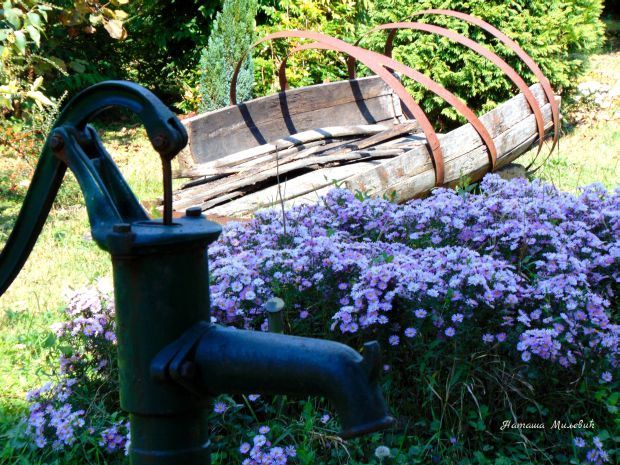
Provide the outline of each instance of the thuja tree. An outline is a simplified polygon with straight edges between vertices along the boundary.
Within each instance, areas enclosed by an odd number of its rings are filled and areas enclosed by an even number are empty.
[[[539,65],[557,92],[566,95],[576,85],[575,77],[585,70],[588,56],[602,46],[604,27],[600,19],[603,6],[602,0],[493,0],[474,0],[467,2],[456,0],[422,0],[414,3],[404,0],[377,0],[371,3],[371,25],[395,21],[423,21],[447,27],[484,44],[504,59],[531,83],[535,81],[529,71],[515,55],[479,28],[456,19],[437,16],[412,16],[415,12],[431,8],[446,8],[465,12],[481,18],[497,27],[519,43]],[[486,111],[518,92],[498,68],[483,57],[448,39],[422,32],[403,31],[397,35],[394,57],[440,82],[477,110]],[[455,110],[419,86],[406,82],[427,112],[449,124],[458,120]],[[364,39],[363,45],[380,51],[385,41],[385,33],[377,33]]]
[[[200,82],[200,111],[210,111],[228,105],[231,78],[236,65],[253,41],[257,8],[257,0],[226,0],[223,5],[223,10],[217,15],[207,46],[201,55],[200,66],[201,75]],[[251,56],[249,53],[239,72],[237,88],[238,101],[247,100],[251,95],[254,69]]]
[[[470,0],[421,0],[413,2],[408,0],[346,0],[297,2],[284,0],[276,3],[262,2],[266,23],[260,26],[261,33],[284,29],[304,29],[320,31],[353,42],[362,36],[362,47],[382,52],[386,37],[385,32],[368,33],[369,29],[379,24],[398,21],[422,21],[448,27],[487,46],[503,58],[532,84],[534,79],[522,62],[499,42],[477,27],[456,19],[434,16],[414,16],[415,12],[431,8],[453,9],[477,16],[497,27],[519,43],[539,65],[557,92],[567,97],[576,83],[576,77],[585,70],[588,55],[596,51],[603,42],[604,24],[599,20],[603,5],[602,0]],[[456,94],[477,112],[487,111],[518,91],[497,67],[481,56],[450,40],[423,32],[401,31],[395,41],[395,58],[433,78]],[[341,54],[311,50],[300,53],[287,62],[287,76],[292,87],[309,85],[313,83],[346,79],[346,65]],[[279,88],[273,56],[283,56],[290,42],[281,41],[264,45],[256,53],[256,94],[272,93]],[[432,121],[437,121],[443,131],[462,122],[455,111],[440,98],[405,78],[405,84],[422,105]],[[360,75],[369,72],[360,65],[358,71]]]

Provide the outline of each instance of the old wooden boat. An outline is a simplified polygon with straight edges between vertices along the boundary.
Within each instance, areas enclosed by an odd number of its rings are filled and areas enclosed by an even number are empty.
[[[537,143],[542,148],[542,139],[554,129],[554,146],[558,133],[558,99],[552,93],[548,82],[531,60],[525,63],[537,72],[540,82],[529,86],[504,62],[491,52],[489,56],[517,85],[521,92],[484,115],[478,117],[448,91],[407,67],[389,58],[388,49],[384,56],[316,33],[294,31],[272,34],[258,42],[293,36],[315,41],[296,48],[292,53],[309,48],[325,48],[340,51],[365,64],[377,73],[373,77],[355,78],[353,65],[349,69],[352,79],[287,90],[284,59],[280,71],[281,93],[234,105],[235,74],[232,85],[231,106],[183,120],[189,135],[189,147],[179,156],[180,166],[175,175],[187,180],[174,196],[174,209],[179,212],[198,205],[210,216],[247,218],[255,211],[283,203],[285,207],[301,203],[314,202],[335,185],[377,196],[387,195],[403,201],[426,194],[435,186],[451,186],[466,177],[472,180],[480,179],[485,173],[501,169]],[[436,134],[426,116],[406,92],[393,72],[418,80],[443,97],[471,122],[445,134]],[[395,23],[378,27],[394,32],[404,27],[417,29],[419,23]],[[391,47],[392,34],[387,39]]]

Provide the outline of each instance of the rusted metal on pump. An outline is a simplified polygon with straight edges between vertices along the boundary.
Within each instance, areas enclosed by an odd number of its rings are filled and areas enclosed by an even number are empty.
[[[365,65],[381,78],[398,96],[406,110],[415,117],[427,139],[431,152],[431,158],[434,163],[436,186],[444,185],[444,168],[443,155],[438,137],[428,118],[418,104],[407,91],[397,78],[384,67],[383,61],[393,61],[388,58],[374,52],[369,51],[362,48],[353,46],[343,41],[320,33],[294,30],[296,31],[283,31],[270,34],[260,39],[250,46],[238,62],[231,79],[230,100],[231,105],[236,105],[236,83],[240,67],[251,49],[264,42],[277,39],[300,38],[313,40],[336,51],[342,52],[354,57]]]
[[[554,129],[554,136],[551,151],[555,148],[559,139],[560,123],[559,107],[555,98],[555,94],[549,81],[540,68],[530,56],[516,42],[501,31],[492,25],[478,17],[465,13],[447,9],[426,9],[415,13],[411,16],[434,15],[440,15],[453,17],[464,21],[479,27],[487,32],[499,40],[516,54],[536,77],[539,81],[542,87],[551,109]]]
[[[537,126],[539,138],[539,153],[542,148],[545,134],[544,119],[538,102],[526,83],[513,68],[497,55],[486,47],[454,31],[435,25],[413,22],[398,22],[396,23],[388,23],[377,26],[368,31],[365,36],[380,30],[385,30],[389,31],[386,41],[384,52],[386,56],[391,57],[393,46],[393,42],[397,32],[402,29],[417,30],[443,36],[469,48],[489,60],[503,71],[506,75],[519,89],[522,92],[534,114]]]
[[[21,269],[41,230],[67,167],[73,172],[83,193],[94,241],[110,254],[113,267],[121,407],[129,413],[131,436],[130,465],[210,465],[209,405],[212,396],[221,393],[247,393],[320,395],[329,399],[342,417],[342,437],[348,438],[389,427],[395,421],[388,413],[378,381],[380,363],[378,343],[364,345],[364,357],[348,346],[329,341],[220,327],[211,323],[207,247],[221,234],[221,227],[205,218],[198,209],[188,209],[185,216],[160,221],[149,218],[89,123],[99,112],[118,105],[137,113],[165,167],[187,143],[187,133],[174,114],[146,89],[128,82],[116,81],[98,84],[77,95],[62,112],[46,142],[16,224],[0,257],[0,295],[4,292]]]
[[[494,170],[496,164],[497,152],[493,139],[484,125],[475,114],[457,97],[442,86],[423,74],[399,62],[395,61],[388,57],[360,48],[367,52],[372,63],[381,65],[385,68],[396,71],[420,83],[437,95],[442,97],[470,122],[481,138],[487,147],[489,157],[490,171]],[[354,77],[355,62],[360,61],[371,69],[367,62],[357,58],[353,54],[349,54],[349,58],[346,63],[352,80]],[[283,67],[287,61],[283,61],[279,71],[280,84],[288,85]],[[292,55],[296,51],[311,49],[313,44],[307,44],[306,46],[298,47],[289,53],[288,56]],[[320,43],[319,49],[338,50],[327,46],[323,43]],[[441,184],[443,184],[443,170],[442,168]],[[437,184],[439,181],[438,176],[436,176]]]

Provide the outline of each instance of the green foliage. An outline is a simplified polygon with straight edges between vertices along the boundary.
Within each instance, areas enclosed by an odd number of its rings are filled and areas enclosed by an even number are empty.
[[[403,0],[376,0],[370,14],[373,24],[396,21],[419,20],[445,26],[486,45],[503,58],[531,83],[534,77],[516,56],[495,40],[491,40],[484,31],[459,20],[435,16],[411,17],[414,12],[429,8],[444,8],[462,11],[481,18],[500,29],[522,46],[540,67],[558,93],[567,93],[575,84],[575,78],[586,69],[588,55],[597,50],[602,44],[604,28],[599,18],[602,10],[602,0],[538,0],[530,1],[496,0],[492,2],[477,0],[467,2],[457,1],[424,0],[413,3]],[[442,84],[478,111],[486,111],[518,92],[516,88],[497,67],[481,56],[450,40],[423,32],[403,31],[398,34],[394,56]],[[431,119],[441,119],[445,125],[455,121],[464,121],[439,98],[419,86],[406,82]],[[380,51],[385,39],[385,33],[377,33],[362,43]]]
[[[76,0],[58,1],[54,4],[37,0],[5,0],[0,11],[0,114],[3,118],[0,124],[0,154],[16,154],[33,166],[43,141],[50,129],[70,86],[59,85],[74,78],[73,73],[84,71],[84,66],[75,58],[60,58],[54,52],[60,38],[68,39],[95,33],[100,25],[107,39],[124,39],[127,34],[122,23],[128,14],[119,7],[129,0],[119,0],[104,4],[95,0]],[[53,84],[46,88],[44,82]]]
[[[5,117],[15,112],[20,117],[24,106],[35,105],[41,109],[46,106],[52,106],[53,102],[42,93],[43,78],[37,74],[37,62],[46,60],[38,58],[36,54],[41,45],[41,36],[45,27],[50,7],[36,2],[17,1],[12,2],[8,0],[3,3],[0,13],[0,62],[2,66],[0,70],[0,109]],[[38,76],[33,79],[34,74]]]
[[[467,2],[459,0],[423,0],[416,2],[405,0],[383,0],[367,1],[341,0],[330,2],[316,0],[311,2],[280,1],[276,6],[264,5],[263,10],[267,17],[267,23],[259,29],[261,33],[284,29],[305,29],[321,31],[352,43],[361,36],[363,47],[382,52],[386,32],[367,33],[374,25],[396,21],[422,21],[448,27],[486,45],[502,57],[529,82],[534,82],[531,73],[512,52],[481,30],[459,20],[437,16],[413,17],[414,12],[429,8],[444,8],[462,11],[483,18],[517,41],[539,65],[557,92],[565,95],[573,89],[576,77],[585,70],[588,56],[602,46],[604,26],[600,18],[603,0],[517,0],[474,0]],[[457,95],[477,112],[487,111],[516,93],[517,89],[494,64],[461,45],[428,33],[401,30],[395,42],[394,57],[433,78]],[[343,56],[323,51],[303,51],[290,61],[287,74],[293,87],[346,78],[346,68]],[[256,94],[263,95],[277,90],[275,57],[282,57],[290,47],[283,40],[263,46],[256,60]],[[405,78],[405,84],[439,128],[443,130],[465,121],[440,98]],[[368,71],[360,69],[362,75]]]
[[[364,10],[371,2],[367,0],[341,0],[331,1],[321,0],[298,2],[290,0],[278,1],[262,1],[261,12],[267,20],[258,27],[258,37],[263,36],[274,31],[300,29],[321,32],[350,42],[354,42],[359,22],[365,19]],[[324,82],[346,79],[346,63],[343,56],[332,52],[320,50],[307,50],[294,55],[287,62],[287,77],[292,88]],[[255,58],[256,70],[255,75],[256,83],[254,91],[256,95],[267,95],[280,90],[277,78],[277,73],[280,60],[294,46],[301,42],[291,39],[265,43],[258,47]]]
[[[194,89],[198,80],[197,71],[201,51],[205,47],[216,11],[221,8],[221,1],[206,2],[202,0],[144,0],[130,4],[128,11],[132,18],[127,25],[129,39],[115,45],[115,71],[125,79],[134,80],[154,91],[168,104],[176,104],[183,110],[195,109],[183,105],[185,99],[192,101],[190,89]],[[104,60],[108,60],[107,56],[99,55]]]
[[[221,11],[213,23],[213,29],[200,60],[200,92],[201,98],[200,111],[209,111],[229,105],[230,82],[236,65],[253,41],[257,8],[257,0],[226,0]],[[240,69],[237,82],[237,100],[241,102],[250,98],[253,81],[254,66],[251,55],[248,55]]]

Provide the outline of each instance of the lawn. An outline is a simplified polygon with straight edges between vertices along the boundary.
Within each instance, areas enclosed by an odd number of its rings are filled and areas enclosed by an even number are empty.
[[[24,412],[26,391],[46,382],[46,374],[52,361],[46,359],[51,324],[59,319],[68,291],[89,284],[98,278],[110,276],[111,267],[107,254],[99,250],[90,237],[88,220],[75,179],[68,174],[57,201],[26,265],[7,293],[0,300],[0,463],[3,456],[3,437],[15,424]],[[564,133],[559,147],[534,176],[551,182],[563,190],[576,192],[580,186],[600,181],[610,190],[620,185],[619,165],[620,159],[620,102],[617,94],[606,109],[591,103],[567,113]],[[131,126],[128,121],[126,128],[116,125],[105,133],[104,139],[126,178],[141,200],[150,206],[161,193],[159,158],[150,147],[142,129]],[[30,169],[26,163],[5,153],[0,161],[0,245],[7,238],[28,186]],[[582,81],[597,80],[617,89],[620,78],[620,53],[613,52],[592,57],[592,69]],[[526,164],[534,159],[531,151],[520,161]]]
[[[595,83],[608,90],[602,99],[603,109],[595,102],[593,97],[587,98],[580,105],[572,104],[566,105],[563,133],[558,147],[535,174],[535,176],[551,183],[563,190],[574,192],[581,186],[594,182],[602,182],[608,190],[617,187],[620,182],[620,52],[615,52],[592,56],[590,60],[591,70],[579,80],[584,85]],[[527,164],[534,162],[533,167],[538,167],[548,154],[544,150],[535,161],[536,150],[532,150],[517,162]]]
[[[89,223],[78,185],[72,174],[68,172],[58,197],[42,232],[25,266],[13,284],[0,300],[0,435],[13,425],[23,412],[25,392],[44,383],[50,365],[45,352],[52,322],[59,321],[68,291],[87,285],[100,277],[110,276],[111,266],[108,254],[100,250],[91,239]],[[158,154],[151,148],[143,128],[118,127],[102,134],[108,148],[113,154],[124,175],[140,199],[151,200],[161,195],[161,181],[157,175],[160,171]],[[0,240],[3,245],[9,234],[28,186],[31,171],[28,163],[4,155],[0,160]],[[2,441],[0,441],[0,463],[2,455]]]

